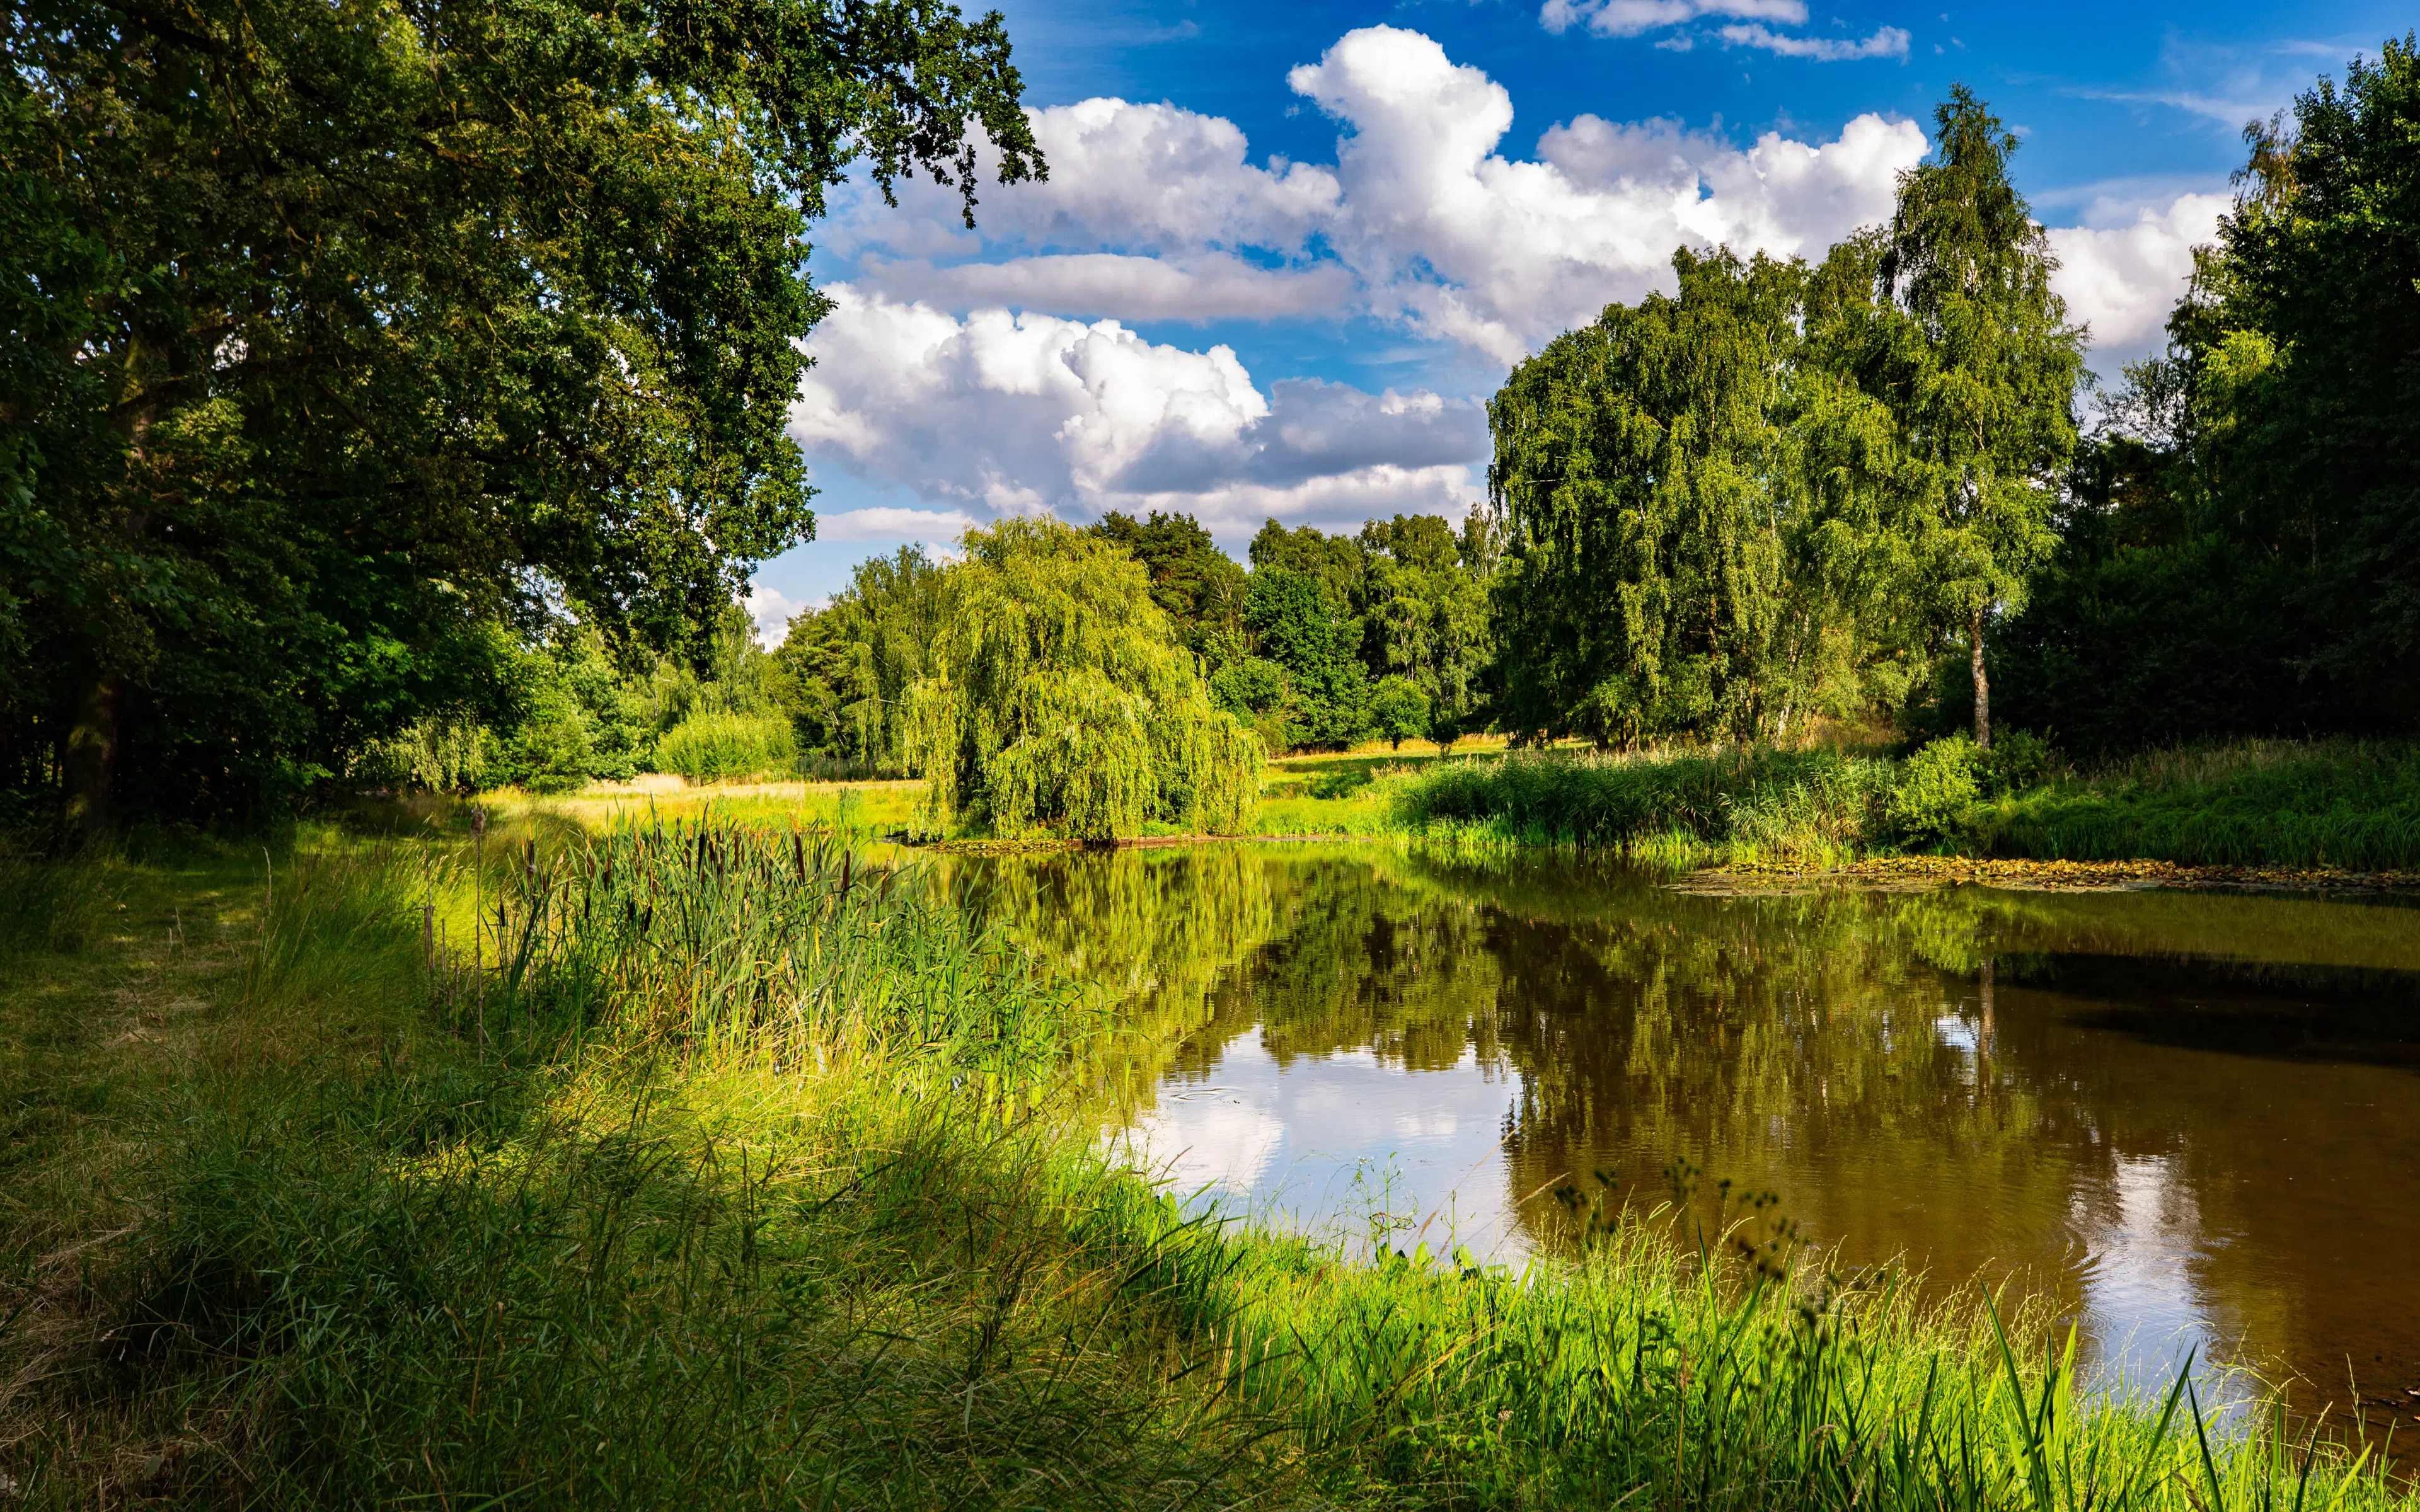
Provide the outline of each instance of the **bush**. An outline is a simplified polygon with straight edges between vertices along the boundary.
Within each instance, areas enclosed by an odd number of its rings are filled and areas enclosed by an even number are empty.
[[[1978,773],[1985,796],[1996,798],[2044,782],[2056,774],[2064,764],[2048,743],[2025,732],[2014,731],[1995,735],[1991,750],[1982,754]]]
[[[779,717],[701,713],[685,720],[657,741],[658,766],[699,782],[725,780],[773,772],[790,772],[797,757],[795,734],[789,720]]]
[[[484,727],[470,718],[425,716],[386,739],[372,742],[356,754],[349,775],[353,779],[398,788],[418,788],[440,793],[472,790],[479,785],[486,774],[489,735]]]
[[[1899,839],[1921,844],[1951,838],[1962,830],[1971,810],[1983,795],[1983,776],[1990,759],[1968,735],[1958,733],[1930,742],[1907,759],[1885,806],[1885,819]]]

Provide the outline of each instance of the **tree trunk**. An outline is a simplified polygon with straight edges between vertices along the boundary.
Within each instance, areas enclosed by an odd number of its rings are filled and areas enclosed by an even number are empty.
[[[1991,728],[1988,681],[1984,655],[1984,610],[1978,607],[1972,613],[1970,624],[1970,655],[1974,698],[1974,722],[1975,743],[1979,749],[1988,750],[1991,745]]]
[[[74,719],[68,735],[63,771],[66,798],[65,817],[68,826],[85,840],[99,836],[107,826],[119,740],[119,716],[125,679],[116,672],[96,672],[86,683],[78,700]]]

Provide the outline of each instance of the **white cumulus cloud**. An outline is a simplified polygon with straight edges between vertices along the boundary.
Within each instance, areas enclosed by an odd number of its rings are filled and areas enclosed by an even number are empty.
[[[1346,35],[1317,63],[1294,69],[1289,83],[1352,129],[1338,144],[1342,211],[1328,237],[1369,290],[1374,310],[1508,363],[1616,300],[1633,300],[1668,280],[1675,245],[1728,243],[1739,252],[1819,253],[1840,234],[1887,214],[1897,174],[1922,157],[1926,141],[1915,123],[1862,115],[1833,142],[1811,146],[1769,133],[1747,150],[1661,123],[1621,129],[1587,116],[1545,133],[1538,161],[1508,159],[1495,150],[1513,118],[1510,94],[1477,67],[1455,65],[1431,38],[1394,27],[1371,27]]]
[[[1107,98],[1028,113],[1050,170],[1048,181],[1001,193],[986,212],[985,231],[1038,243],[1092,241],[1109,226],[1127,244],[1163,249],[1247,245],[1295,252],[1334,209],[1340,188],[1330,169],[1273,160],[1265,169],[1249,163],[1245,134],[1233,122],[1165,104],[1140,104]]]
[[[1509,91],[1419,32],[1378,25],[1351,32],[1288,82],[1340,125],[1333,165],[1249,161],[1249,143],[1232,122],[1171,106],[1101,99],[1032,114],[1053,171],[1048,183],[1003,186],[985,198],[980,247],[955,229],[956,201],[930,186],[902,186],[900,212],[863,193],[845,206],[825,245],[858,260],[850,280],[894,301],[963,311],[989,305],[1128,321],[1377,317],[1506,363],[1614,301],[1668,284],[1673,248],[1728,243],[1743,253],[1817,254],[1843,232],[1887,214],[1896,174],[1921,157],[1925,140],[1915,123],[1863,114],[1831,141],[1803,142],[1770,131],[1747,148],[1664,121],[1618,127],[1588,115],[1547,131],[1533,160],[1500,151],[1514,116]],[[1782,14],[1764,0],[1723,14]]]
[[[1529,156],[1505,150],[1514,105],[1505,86],[1417,31],[1375,25],[1348,33],[1287,82],[1338,126],[1332,163],[1255,161],[1234,123],[1173,106],[1102,99],[1031,113],[1053,169],[1048,183],[1001,186],[985,195],[979,236],[958,226],[955,197],[929,185],[902,185],[897,211],[863,191],[841,197],[821,251],[850,260],[827,286],[837,306],[814,335],[792,428],[816,465],[907,491],[922,508],[861,508],[824,517],[825,540],[945,539],[1004,512],[1186,509],[1232,541],[1267,515],[1348,525],[1372,513],[1459,510],[1476,496],[1487,449],[1483,412],[1475,400],[1370,393],[1343,385],[1256,380],[1228,346],[1199,350],[1147,340],[1132,327],[1150,320],[1380,321],[1498,370],[1614,302],[1668,286],[1675,245],[1818,258],[1840,236],[1889,218],[1897,178],[1928,149],[1916,122],[1863,113],[1827,139],[1768,131],[1745,145],[1670,120],[1619,122],[1585,113],[1544,131]],[[2170,191],[2158,200],[2099,203],[2052,238],[2065,263],[2057,285],[2107,355],[2147,350],[2225,205],[2222,196]],[[1770,29],[1806,20],[1797,0],[1571,0],[1562,23],[1619,32],[1722,16],[1727,41],[1803,53],[1819,44]],[[1869,38],[1823,40],[1820,49],[1903,54],[1905,35],[1887,27]]]
[[[759,643],[777,646],[785,637],[790,621],[803,611],[823,607],[820,601],[811,602],[793,597],[763,584],[754,584],[739,597],[740,605],[749,614],[754,635]]]
[[[1483,411],[1431,393],[1371,395],[1344,385],[1288,380],[1264,394],[1226,346],[1197,352],[1146,341],[1114,320],[1085,322],[989,308],[963,316],[838,284],[830,290],[836,305],[808,345],[815,359],[792,412],[791,432],[813,455],[840,463],[866,481],[903,486],[948,510],[861,510],[825,518],[818,530],[826,538],[929,536],[941,518],[967,523],[1005,513],[1054,512],[1081,518],[1110,509],[1184,509],[1227,539],[1238,539],[1269,515],[1348,525],[1377,512],[1461,512],[1477,497],[1470,464],[1486,447]]]
[[[1242,318],[1262,319],[1331,312],[1352,301],[1355,282],[1349,270],[1333,262],[1289,269],[1264,268],[1221,251],[1152,256],[1120,253],[1057,254],[940,267],[920,260],[871,261],[855,282],[861,286],[962,309],[990,303],[1054,313],[1093,314],[1109,310],[1130,320]]]
[[[2193,247],[2215,240],[2220,217],[2232,208],[2230,196],[2214,192],[2176,194],[2164,205],[2095,204],[2082,226],[2050,229],[2049,238],[2061,265],[2052,285],[2068,303],[2071,316],[2090,324],[2095,364],[2110,375],[2120,362],[2144,355],[2161,345],[2164,322],[2191,276]]]

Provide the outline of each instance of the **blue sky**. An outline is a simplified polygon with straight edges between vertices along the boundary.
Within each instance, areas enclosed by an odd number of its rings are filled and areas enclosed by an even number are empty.
[[[1954,81],[1978,91],[2024,139],[2014,170],[2063,262],[2059,288],[2093,332],[2099,371],[2152,348],[2191,259],[2225,208],[2242,126],[2412,23],[2408,6],[2045,5],[1982,9],[1811,0],[1016,0],[1003,5],[1052,181],[985,190],[976,234],[962,230],[951,196],[911,187],[893,209],[861,188],[837,196],[810,267],[838,305],[809,344],[814,359],[791,421],[820,488],[818,539],[760,567],[753,608],[766,633],[845,583],[855,563],[912,539],[944,549],[967,525],[1038,511],[1082,522],[1110,508],[1192,512],[1233,550],[1267,517],[1348,530],[1373,514],[1462,511],[1484,489],[1484,404],[1514,360],[1604,306],[1666,285],[1676,243],[1809,255],[1887,210],[1892,177],[1923,152],[1932,106]]]

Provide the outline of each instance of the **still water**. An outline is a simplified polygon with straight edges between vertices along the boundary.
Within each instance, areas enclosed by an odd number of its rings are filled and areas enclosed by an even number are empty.
[[[2155,1371],[2191,1348],[2256,1365],[2341,1401],[2350,1368],[2367,1399],[2420,1384],[2420,911],[2404,899],[1981,888],[1725,893],[1569,855],[1443,856],[1380,848],[1228,845],[977,863],[970,877],[1027,947],[1113,992],[1131,1028],[1121,1113],[1131,1147],[1184,1191],[1323,1233],[1468,1247],[1506,1262],[1570,1242],[1569,1187],[1644,1207],[1683,1196],[1709,1212],[1717,1186],[1772,1195],[1806,1235],[1853,1264],[1903,1260],[1944,1286],[1980,1274],[2045,1289],[2084,1329],[2103,1366]]]

